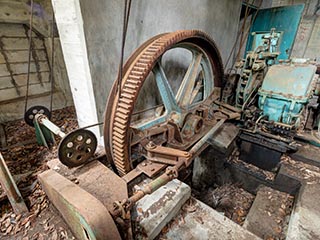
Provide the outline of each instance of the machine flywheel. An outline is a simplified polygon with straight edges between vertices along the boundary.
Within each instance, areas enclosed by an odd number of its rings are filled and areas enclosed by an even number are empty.
[[[221,87],[224,73],[220,54],[214,41],[204,32],[196,30],[186,30],[158,35],[148,40],[137,49],[126,62],[123,69],[123,77],[119,86],[116,80],[109,95],[105,113],[104,134],[107,157],[112,160],[120,175],[126,175],[144,155],[143,146],[147,139],[154,141],[160,145],[168,145],[170,137],[172,145],[176,148],[186,150],[205,133],[201,130],[207,129],[203,119],[208,119],[206,108],[211,104],[214,97],[218,95],[216,90]],[[181,67],[179,76],[170,76],[180,71],[173,65],[184,61],[189,63],[184,63],[186,71],[182,72]],[[159,100],[153,102],[153,107],[144,106],[152,102],[146,98],[147,94],[152,95]],[[174,138],[164,129],[174,128]],[[154,84],[148,79],[154,79]],[[158,90],[152,90],[152,86]]]

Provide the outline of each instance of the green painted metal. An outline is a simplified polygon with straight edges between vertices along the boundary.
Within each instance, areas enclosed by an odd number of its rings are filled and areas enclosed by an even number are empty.
[[[298,120],[304,107],[308,102],[315,84],[315,76],[316,66],[309,64],[296,64],[292,63],[290,64],[280,64],[271,66],[265,77],[261,88],[259,91],[259,108],[263,110],[263,114],[268,117],[270,121],[278,122],[290,125],[294,125],[299,124]]]
[[[48,148],[49,146],[54,144],[55,142],[52,132],[44,126],[42,125],[37,121],[36,122],[36,118],[34,118],[34,124],[36,136],[37,141],[39,145],[42,145]]]
[[[258,34],[262,32],[269,32],[270,28],[275,28],[280,33],[282,33],[281,39],[280,50],[280,54],[278,59],[286,59],[290,58],[290,56],[299,25],[302,15],[304,8],[304,4],[300,4],[298,5],[286,6],[259,10],[255,19],[251,27],[246,47],[246,51],[254,50],[255,38],[253,32],[257,32]]]
[[[257,91],[260,87],[265,74],[267,68],[271,65],[275,64],[278,56],[279,55],[278,48],[280,41],[281,33],[277,32],[273,27],[271,30],[265,33],[261,34],[255,34],[255,39],[253,51],[249,51],[246,56],[243,60],[237,63],[236,67],[240,69],[240,78],[238,82],[236,94],[236,107],[240,109],[245,108],[248,102]]]

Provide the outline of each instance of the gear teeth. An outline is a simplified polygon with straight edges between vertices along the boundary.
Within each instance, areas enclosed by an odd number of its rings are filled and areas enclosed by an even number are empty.
[[[124,103],[118,103],[119,108],[120,107],[128,110],[131,109],[131,105]]]
[[[124,156],[124,153],[121,153],[117,151],[114,151],[114,155],[121,159],[122,158],[123,160]]]
[[[130,112],[130,111],[121,107],[120,108],[119,106],[118,111],[124,114],[129,114]],[[121,124],[123,120],[121,119],[122,120],[117,120],[117,117],[116,120],[121,122]]]
[[[140,79],[143,77],[143,72],[137,71],[132,70],[129,76],[131,78],[139,77],[137,78]]]
[[[127,88],[134,89],[134,90],[138,89],[138,86],[137,85],[129,84],[131,83],[126,83],[124,86]]]
[[[131,94],[125,93],[124,94],[122,91],[121,96],[129,99],[133,99],[135,96]]]
[[[112,143],[112,151],[114,163],[121,177],[122,176],[128,173],[131,169],[130,158],[128,148],[130,145],[128,142],[128,131],[130,124],[131,115],[134,107],[134,103],[144,82],[150,71],[156,59],[163,54],[166,49],[170,48],[172,44],[178,43],[182,40],[193,37],[199,37],[202,39],[212,41],[209,36],[200,31],[192,30],[186,31],[182,30],[173,33],[169,33],[162,35],[156,39],[146,47],[139,52],[137,56],[132,62],[127,71],[123,76],[122,83],[121,94],[116,105],[115,106],[112,124],[110,131],[112,131],[111,135]],[[218,67],[222,59],[218,55]]]
[[[121,112],[116,112],[116,114],[115,115],[120,118],[126,121],[128,120],[129,116],[125,114],[119,113]]]
[[[124,146],[124,144],[122,144],[116,141],[113,141],[113,144],[121,148],[125,147]]]
[[[121,134],[122,136],[126,131],[121,129],[118,127],[114,127],[113,130]]]
[[[146,69],[144,68],[149,68],[149,65],[146,63],[142,63],[138,61],[135,65],[136,65],[136,67],[143,68]]]
[[[133,84],[139,84],[140,82],[140,80],[128,79],[127,82]]]
[[[114,135],[113,139],[115,140],[124,141],[125,137],[125,136],[122,135],[115,131],[113,131],[113,135]]]
[[[150,63],[150,60],[149,59],[141,58],[140,58],[138,62],[139,63],[146,64]]]
[[[132,104],[133,102],[133,100],[129,99],[122,97],[124,98],[120,98],[119,101],[122,102],[129,104]]]
[[[121,123],[118,123],[120,122],[116,120],[114,123],[114,125],[122,130],[124,130],[126,127],[126,125]]]
[[[138,65],[136,64],[135,64],[135,66],[133,68],[134,71],[144,72],[147,70],[143,67],[136,66]]]
[[[124,149],[115,145],[114,148],[117,152],[124,153]]]

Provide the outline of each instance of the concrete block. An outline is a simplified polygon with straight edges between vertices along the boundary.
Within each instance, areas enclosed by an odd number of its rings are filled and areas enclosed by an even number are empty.
[[[197,239],[205,240],[208,239],[223,240],[227,239],[242,240],[240,239],[250,240],[261,239],[243,228],[239,225],[219,213],[205,204],[198,200],[194,199],[195,203],[194,205],[196,210],[192,212],[184,212],[179,214],[176,221],[168,227],[168,231],[162,237],[165,239],[186,240]],[[178,219],[184,219],[182,221]]]
[[[132,217],[137,224],[136,228],[138,236],[141,238],[153,239],[158,235],[165,226],[178,212],[183,204],[190,198],[191,194],[191,189],[189,186],[178,180],[173,180],[150,195],[145,196],[145,197],[138,201],[134,208]]]
[[[290,211],[289,207],[289,203],[292,203],[293,199],[289,194],[275,190],[269,187],[261,186],[258,191],[256,197],[244,223],[243,227],[258,236],[264,239],[282,239],[284,234],[282,231],[283,225],[286,221],[286,216],[284,213]],[[281,209],[281,211],[278,210]]]
[[[320,195],[320,184],[318,183],[316,184],[307,184],[302,186],[299,193],[297,200],[290,219],[288,231],[286,239],[295,240],[303,240],[320,239],[320,207],[319,203]]]

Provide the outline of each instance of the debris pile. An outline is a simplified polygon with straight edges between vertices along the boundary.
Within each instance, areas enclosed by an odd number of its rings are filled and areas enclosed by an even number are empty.
[[[237,185],[238,184],[234,184],[228,183],[230,184],[225,184],[214,189],[210,189],[206,192],[201,194],[197,198],[224,215],[232,220],[238,224],[242,225],[247,215],[254,200],[255,196]]]
[[[320,168],[315,166],[311,165],[298,161],[296,161],[292,159],[288,156],[284,155],[281,159],[281,164],[285,165],[286,169],[290,175],[294,176],[298,179],[300,179],[308,184],[320,183]]]
[[[241,160],[240,158],[239,160],[239,155],[240,155],[238,151],[236,151],[228,158],[228,162],[236,164],[237,166],[241,166],[248,170],[250,172],[255,173],[255,175],[259,175],[263,178],[270,181],[273,181],[275,177],[275,172],[271,172],[261,169],[258,167],[254,165]]]

